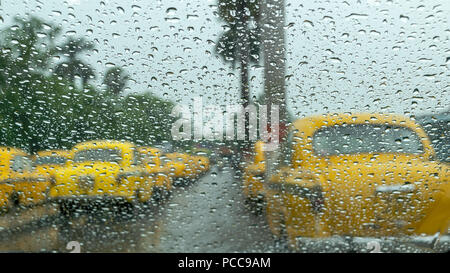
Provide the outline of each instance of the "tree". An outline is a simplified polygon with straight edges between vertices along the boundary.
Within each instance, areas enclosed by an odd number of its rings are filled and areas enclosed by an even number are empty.
[[[259,6],[257,0],[219,0],[219,17],[223,19],[227,24],[228,30],[224,32],[217,42],[215,49],[216,53],[220,55],[225,62],[231,63],[234,69],[237,61],[240,66],[240,72],[241,98],[244,108],[250,103],[249,80],[249,66],[250,62],[259,63],[259,55],[260,49],[258,20],[259,22]],[[250,25],[251,20],[255,22],[257,26],[251,29]]]
[[[124,139],[142,145],[149,145],[171,139],[171,126],[174,122],[174,118],[170,114],[173,107],[173,103],[168,101],[163,100],[153,95],[149,92],[139,94],[131,94],[125,97],[120,103],[120,112],[116,113],[119,118],[117,125],[121,129],[116,139]]]
[[[22,87],[12,86],[2,89],[1,93],[0,108],[1,126],[0,141],[1,145],[20,147],[32,153],[42,149],[53,148],[61,148],[68,149],[75,143],[80,140],[79,134],[88,130],[87,125],[81,128],[77,128],[78,122],[78,117],[89,117],[91,113],[91,109],[89,101],[93,94],[88,94],[84,91],[72,88],[71,83],[66,80],[61,80],[54,76],[48,76],[39,81],[37,77],[32,81],[22,83]],[[23,90],[27,90],[33,97],[27,100],[22,97]]]
[[[215,50],[222,58],[226,62],[231,63],[234,69],[237,61],[240,66],[240,91],[241,103],[245,109],[250,103],[249,76],[249,66],[251,62],[255,63],[259,62],[260,44],[259,34],[260,30],[259,23],[260,13],[258,0],[219,0],[219,17],[223,19],[227,24],[228,30],[223,33],[216,44]],[[250,145],[246,141],[249,135],[249,117],[247,113],[245,115],[245,139],[242,147],[245,151]],[[251,27],[251,21],[255,23],[257,27]]]
[[[44,149],[70,149],[75,143],[95,139],[107,139],[128,140],[145,146],[158,141],[170,139],[170,128],[172,121],[169,114],[173,104],[158,98],[148,93],[128,96],[109,96],[90,85],[79,88],[74,83],[76,76],[82,76],[86,81],[95,75],[93,69],[88,73],[83,68],[88,67],[79,58],[79,53],[94,49],[92,44],[80,39],[70,39],[61,46],[55,45],[55,37],[59,30],[51,25],[36,18],[24,19],[17,18],[14,27],[7,27],[0,36],[0,145],[22,148],[31,153]],[[126,86],[127,75],[121,68],[108,73],[112,87],[121,90]],[[52,69],[51,57],[63,52],[68,60],[57,65],[56,69]],[[49,73],[56,70],[59,75]]]
[[[59,49],[59,53],[66,57],[67,60],[60,63],[56,66],[55,71],[56,74],[64,78],[70,79],[74,85],[78,76],[81,80],[81,87],[84,87],[87,82],[91,79],[95,78],[95,73],[93,69],[90,65],[83,62],[79,57],[80,54],[84,52],[93,50],[95,48],[93,44],[87,41],[83,38],[74,38],[70,37]]]
[[[1,50],[0,55],[0,82],[1,86],[5,87],[9,85],[19,84],[24,81],[29,80],[33,77],[47,73],[51,65],[50,57],[54,55],[56,51],[56,47],[54,41],[60,32],[60,28],[53,25],[38,18],[34,17],[25,18],[15,17],[13,27],[2,30],[2,40],[0,40],[0,46]]]
[[[8,142],[14,143],[19,146],[31,151],[35,149],[38,137],[33,131],[35,127],[33,116],[35,114],[34,109],[40,102],[38,93],[40,90],[35,88],[46,81],[46,75],[50,68],[51,64],[51,57],[54,53],[56,48],[54,44],[54,40],[60,31],[60,29],[35,17],[25,18],[15,17],[13,26],[2,30],[0,45],[1,50],[0,85],[0,114],[2,125],[9,124],[6,128],[1,128],[4,134],[3,138]]]
[[[116,96],[120,95],[123,91],[126,86],[128,81],[130,78],[123,68],[116,66],[108,69],[105,74],[103,82],[106,85],[107,91]]]
[[[0,53],[0,88],[1,90],[2,86],[5,86],[7,81],[7,76],[4,72],[4,70],[7,66],[8,61],[6,56],[1,52]]]

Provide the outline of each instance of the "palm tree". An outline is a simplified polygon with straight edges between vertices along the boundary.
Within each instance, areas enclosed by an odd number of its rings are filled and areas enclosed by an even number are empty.
[[[55,68],[55,74],[70,80],[75,84],[76,77],[79,77],[81,80],[81,86],[84,87],[88,80],[95,78],[95,74],[94,71],[90,65],[83,62],[79,57],[82,52],[87,51],[93,50],[95,48],[93,44],[87,41],[83,38],[69,38],[59,49],[59,53],[60,53],[67,58],[67,60],[58,64]]]
[[[128,81],[130,78],[128,74],[126,73],[124,69],[118,66],[116,66],[108,69],[105,74],[103,82],[106,86],[107,87],[107,91],[116,96],[120,95],[123,91],[126,86]]]
[[[8,142],[20,147],[25,148],[32,152],[39,146],[39,137],[35,134],[36,130],[36,120],[34,114],[39,111],[38,108],[42,106],[35,88],[38,83],[46,82],[46,74],[51,64],[51,56],[53,56],[56,49],[55,44],[55,39],[61,29],[36,17],[31,16],[22,18],[18,17],[14,18],[14,27],[7,27],[1,31],[0,48],[0,90],[2,99],[0,101],[0,116],[8,122],[9,126],[6,132],[2,132],[8,137]]]
[[[15,28],[7,28],[3,29],[1,34],[2,38],[0,41],[0,48],[2,48],[0,55],[0,83],[9,85],[26,80],[48,69],[51,62],[51,56],[56,52],[55,39],[60,34],[60,28],[55,26],[36,17],[21,18],[16,16],[14,19]],[[43,44],[47,45],[44,47],[40,46]]]
[[[217,42],[215,49],[216,53],[220,55],[225,62],[231,63],[234,69],[238,62],[240,66],[241,98],[244,108],[250,103],[249,82],[248,70],[250,62],[258,63],[259,59],[259,27],[250,28],[250,23],[252,20],[257,23],[259,19],[259,8],[257,0],[219,0],[219,15],[227,24],[228,30],[224,32]]]
[[[1,92],[1,87],[5,85],[7,81],[7,75],[5,72],[7,71],[5,71],[8,64],[8,60],[6,55],[5,57],[0,51],[0,90]]]
[[[241,102],[244,108],[250,104],[249,77],[249,66],[251,62],[255,63],[259,62],[260,49],[259,44],[259,28],[258,24],[259,18],[259,7],[258,0],[218,0],[219,8],[219,17],[223,19],[227,24],[228,30],[223,33],[216,44],[215,50],[217,54],[221,56],[224,61],[232,64],[233,70],[236,66],[236,63],[239,63],[240,69],[240,94]],[[249,118],[247,114],[245,117],[245,138],[246,140],[249,132]],[[251,22],[256,22],[256,27],[250,27]]]

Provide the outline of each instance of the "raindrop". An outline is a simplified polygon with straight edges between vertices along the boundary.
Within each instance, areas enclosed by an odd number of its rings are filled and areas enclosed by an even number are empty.
[[[312,21],[308,20],[304,20],[303,23],[304,26],[310,27],[314,27],[314,25]]]
[[[133,5],[131,6],[133,11],[140,11],[141,9],[141,7],[137,5]]]
[[[119,6],[116,8],[118,10],[120,14],[124,14],[125,12],[124,8],[123,8]]]
[[[399,17],[401,21],[407,23],[405,22],[409,21],[409,17],[404,15],[400,15],[400,17]]]
[[[352,13],[347,16],[346,17],[346,18],[351,19],[364,19],[368,17],[368,15],[366,14],[356,13]]]
[[[176,14],[177,10],[176,8],[172,7],[171,7],[167,9],[166,12],[167,15],[172,16]]]

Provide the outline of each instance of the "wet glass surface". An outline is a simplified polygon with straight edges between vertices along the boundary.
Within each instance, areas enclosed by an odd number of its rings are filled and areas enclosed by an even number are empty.
[[[450,250],[450,201],[449,149],[450,83],[449,24],[450,2],[445,0],[411,1],[368,0],[358,1],[234,0],[148,1],[102,0],[98,1],[76,0],[16,1],[0,0],[0,252],[140,252],[444,252]]]

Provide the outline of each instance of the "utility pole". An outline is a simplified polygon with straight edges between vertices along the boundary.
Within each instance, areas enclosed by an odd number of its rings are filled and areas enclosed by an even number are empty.
[[[278,131],[280,144],[284,141],[286,134],[287,114],[286,103],[285,70],[286,72],[285,44],[285,0],[262,0],[261,7],[262,43],[264,63],[264,89],[267,107],[270,114],[273,105],[279,106],[279,129],[272,127],[273,123],[269,123],[271,127],[271,133]],[[266,167],[265,182],[267,183],[275,167],[276,159],[280,148],[273,150],[265,150]]]

